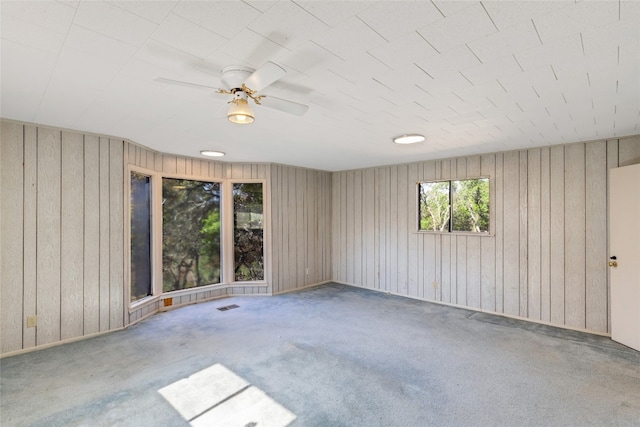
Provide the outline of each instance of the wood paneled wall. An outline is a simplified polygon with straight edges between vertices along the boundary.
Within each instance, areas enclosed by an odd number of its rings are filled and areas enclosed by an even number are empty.
[[[0,353],[5,353],[124,327],[123,274],[124,257],[123,158],[123,141],[114,139],[2,121],[0,152],[1,167],[0,196],[0,301],[2,317]],[[37,327],[27,328],[27,316],[37,316]]]
[[[271,192],[273,201],[271,214],[272,248],[273,293],[282,293],[331,280],[331,173],[319,171],[273,164],[271,168]]]
[[[162,308],[159,300],[129,312],[126,297],[125,187],[128,183],[125,165],[129,164],[166,174],[202,179],[264,179],[268,188],[266,206],[270,222],[265,270],[268,286],[236,286],[175,297],[175,305],[235,294],[265,294],[285,292],[332,280],[417,298],[437,301],[597,332],[609,332],[609,298],[607,261],[608,219],[608,169],[640,162],[640,137],[586,143],[332,173],[273,164],[233,164],[163,154],[117,139],[2,120],[0,146],[0,354],[12,352],[120,328]],[[416,181],[423,180],[472,177],[491,176],[491,236],[417,234]],[[27,316],[37,316],[37,328],[27,328]]]
[[[592,142],[366,169],[333,173],[333,206],[333,278],[340,282],[401,295],[520,317],[560,326],[609,333],[608,240],[608,172],[611,168],[640,162],[640,137]],[[454,179],[489,175],[491,190],[491,236],[417,233],[417,180]]]

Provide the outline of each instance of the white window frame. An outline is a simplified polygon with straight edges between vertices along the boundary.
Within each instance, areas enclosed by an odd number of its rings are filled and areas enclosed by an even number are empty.
[[[268,232],[269,216],[267,198],[267,184],[265,179],[242,179],[234,178],[225,180],[226,187],[223,187],[223,194],[229,194],[226,205],[223,201],[223,207],[225,210],[223,216],[223,230],[228,230],[229,232],[223,235],[223,251],[228,250],[227,256],[223,258],[223,275],[227,284],[231,286],[238,286],[267,285],[267,275],[268,261],[267,257],[268,251]],[[255,281],[235,281],[234,266],[235,268],[233,218],[233,184],[250,184],[252,183],[262,183],[263,225],[263,251],[262,255],[263,259],[263,280]]]
[[[157,283],[157,272],[155,267],[159,256],[161,262],[161,251],[158,255],[157,236],[156,230],[157,226],[157,201],[158,193],[157,189],[158,179],[158,173],[152,170],[130,164],[127,168],[126,193],[124,204],[126,213],[125,240],[126,244],[124,249],[125,255],[125,278],[124,282],[126,288],[124,294],[129,307],[132,309],[145,304],[152,300],[158,295]],[[150,177],[150,225],[151,227],[150,240],[151,281],[151,295],[145,297],[135,301],[131,301],[131,198],[131,176],[132,172],[144,175]]]
[[[494,207],[495,203],[494,190],[494,183],[490,176],[484,175],[479,176],[474,176],[459,178],[435,179],[428,179],[417,181],[415,188],[415,215],[416,221],[415,225],[416,229],[415,233],[420,234],[460,235],[486,237],[494,236]],[[429,183],[448,182],[470,180],[475,180],[477,179],[487,179],[489,184],[489,229],[485,232],[476,232],[448,230],[444,231],[424,230],[420,229],[420,185],[424,183]],[[450,216],[449,221],[452,222],[453,208],[452,203],[451,184],[449,190]]]

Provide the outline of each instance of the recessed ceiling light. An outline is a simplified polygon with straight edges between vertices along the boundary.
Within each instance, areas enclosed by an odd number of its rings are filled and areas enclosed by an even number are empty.
[[[415,134],[405,134],[407,135],[403,135],[393,138],[393,142],[397,144],[412,144],[422,142],[426,139],[423,135]]]
[[[203,150],[199,153],[201,153],[201,155],[212,157],[221,157],[225,155],[225,153],[224,152],[209,150]]]

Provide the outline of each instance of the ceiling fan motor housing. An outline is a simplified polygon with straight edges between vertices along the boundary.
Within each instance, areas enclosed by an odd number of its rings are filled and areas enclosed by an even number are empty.
[[[238,93],[244,93],[242,90],[242,85],[251,75],[255,70],[249,67],[239,66],[231,66],[225,67],[222,71],[222,79],[223,84],[227,86],[233,92],[235,96],[238,96]]]

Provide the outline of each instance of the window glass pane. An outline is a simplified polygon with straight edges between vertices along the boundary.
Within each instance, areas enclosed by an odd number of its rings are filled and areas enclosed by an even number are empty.
[[[419,230],[448,232],[450,211],[449,202],[449,181],[443,181],[441,182],[424,182],[419,184]]]
[[[163,178],[162,200],[163,220],[163,292],[220,283],[221,271],[221,240],[220,183],[188,180]]]
[[[130,273],[131,297],[132,302],[152,294],[151,271],[151,198],[150,177],[136,172],[131,172],[131,201],[130,205],[131,255],[131,269]]]
[[[233,188],[234,226],[234,281],[251,281],[264,279],[263,244],[263,200],[262,183],[234,183]]]
[[[479,232],[489,232],[489,182],[488,178],[482,178],[480,179],[474,179],[451,181],[452,190],[452,231]]]

